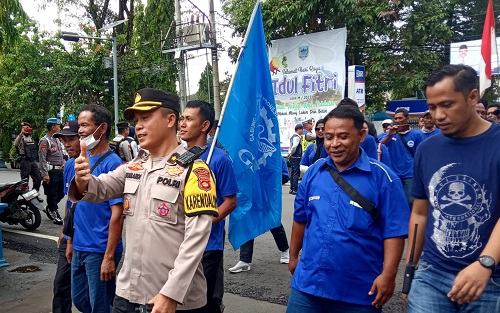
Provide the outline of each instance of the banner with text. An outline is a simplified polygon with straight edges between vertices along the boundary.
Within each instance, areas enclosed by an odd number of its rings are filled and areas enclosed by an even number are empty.
[[[278,116],[282,151],[286,150],[289,146],[290,137],[295,133],[294,129],[295,125],[309,119],[317,120],[322,118],[331,110],[335,108],[337,103],[344,98],[345,80],[345,52],[347,33],[346,28],[332,30],[282,39],[272,41],[269,51],[269,58],[271,75]]]

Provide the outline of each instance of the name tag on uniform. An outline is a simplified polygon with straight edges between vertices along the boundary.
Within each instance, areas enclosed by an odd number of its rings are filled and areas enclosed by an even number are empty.
[[[311,196],[310,198],[309,196],[309,201],[318,200],[320,200],[320,196]]]
[[[159,184],[172,187],[176,189],[179,189],[180,187],[181,181],[176,179],[170,178],[172,177],[159,176],[156,183]]]

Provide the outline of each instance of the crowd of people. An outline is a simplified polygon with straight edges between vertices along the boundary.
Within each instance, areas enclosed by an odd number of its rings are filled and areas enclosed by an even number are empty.
[[[377,136],[373,123],[365,120],[355,101],[346,98],[322,119],[305,121],[295,126],[286,161],[282,159],[282,184],[290,182],[290,194],[295,196],[292,231],[289,242],[283,224],[271,230],[280,253],[280,263],[287,264],[292,277],[287,312],[379,312],[395,292],[396,276],[408,236],[407,261],[418,265],[409,294],[402,297],[408,302],[408,312],[496,312],[500,306],[500,274],[497,270],[500,259],[500,204],[499,195],[500,156],[495,148],[500,142],[500,105],[487,103],[479,98],[476,73],[470,66],[458,64],[445,66],[431,73],[426,82],[428,110],[423,114],[419,130],[409,127],[409,111],[403,108],[396,110],[394,118],[382,121],[383,133]],[[31,137],[31,125],[25,122],[15,143],[22,157],[21,176],[33,178],[33,188],[38,190],[42,182],[47,198],[46,214],[58,224],[64,223],[59,242],[59,260],[54,282],[53,312],[71,312],[72,303],[80,312],[223,312],[224,272],[222,263],[225,237],[225,219],[237,206],[238,186],[231,160],[223,146],[217,141],[211,159],[207,162],[214,127],[217,123],[213,106],[203,101],[189,101],[182,112],[176,94],[147,87],[134,93],[134,104],[124,111],[126,120],[117,124],[118,135],[111,139],[112,114],[100,105],[88,105],[81,108],[76,121],[68,121],[61,130],[59,119],[47,119],[47,133],[37,145]],[[241,247],[239,263],[228,269],[232,274],[251,270],[254,241],[250,240]],[[57,205],[66,193],[68,197],[64,216],[59,215]],[[414,260],[409,260],[412,247],[415,251]]]

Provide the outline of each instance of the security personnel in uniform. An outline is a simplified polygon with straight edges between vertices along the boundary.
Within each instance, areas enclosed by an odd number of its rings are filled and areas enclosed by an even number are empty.
[[[113,152],[118,152],[119,157],[124,161],[128,162],[132,160],[132,154],[131,145],[127,138],[129,134],[129,128],[130,124],[124,121],[117,123],[118,134],[110,143],[110,147],[115,151]],[[118,149],[116,149],[116,145],[118,145]]]
[[[15,138],[14,144],[19,154],[21,161],[20,165],[21,175],[21,179],[29,179],[30,175],[33,180],[33,189],[39,191],[42,182],[41,176],[36,160],[37,150],[38,148],[35,142],[31,136],[32,128],[30,124],[26,122],[21,123],[22,126],[20,134]],[[43,202],[42,198],[38,197],[39,202]],[[25,187],[26,191],[28,188],[28,183]]]
[[[119,167],[114,171],[97,177],[91,176],[85,143],[82,143],[81,155],[75,161],[75,177],[70,186],[69,199],[74,202],[81,200],[96,202],[123,196],[127,246],[122,267],[117,277],[116,292],[113,308],[114,313],[145,311],[145,306],[153,307],[151,312],[205,312],[207,288],[201,261],[210,233],[213,216],[218,216],[216,196],[216,188],[212,173],[206,163],[195,157],[183,165],[177,161],[185,151],[183,146],[177,143],[176,136],[180,107],[178,97],[174,94],[155,89],[146,88],[136,92],[133,106],[125,109],[125,118],[135,120],[137,135],[141,148],[149,150],[149,155],[145,155],[144,150],[140,150],[138,157],[132,161]]]
[[[45,208],[45,212],[50,219],[52,219],[54,224],[62,225],[63,222],[58,212],[58,203],[64,196],[63,168],[65,161],[63,157],[63,147],[61,142],[57,139],[53,137],[54,134],[61,131],[60,122],[57,118],[49,118],[47,121],[47,133],[39,142],[39,162],[40,170],[43,180],[44,191],[47,198],[47,205]]]

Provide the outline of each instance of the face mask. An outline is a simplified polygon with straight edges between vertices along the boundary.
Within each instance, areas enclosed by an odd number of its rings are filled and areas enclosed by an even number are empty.
[[[95,132],[103,125],[101,124],[92,134],[82,139],[79,140],[82,141],[86,143],[87,147],[88,150],[92,150],[94,147],[98,145],[102,136],[102,133],[101,136],[100,135],[99,139],[95,139],[94,136]]]

